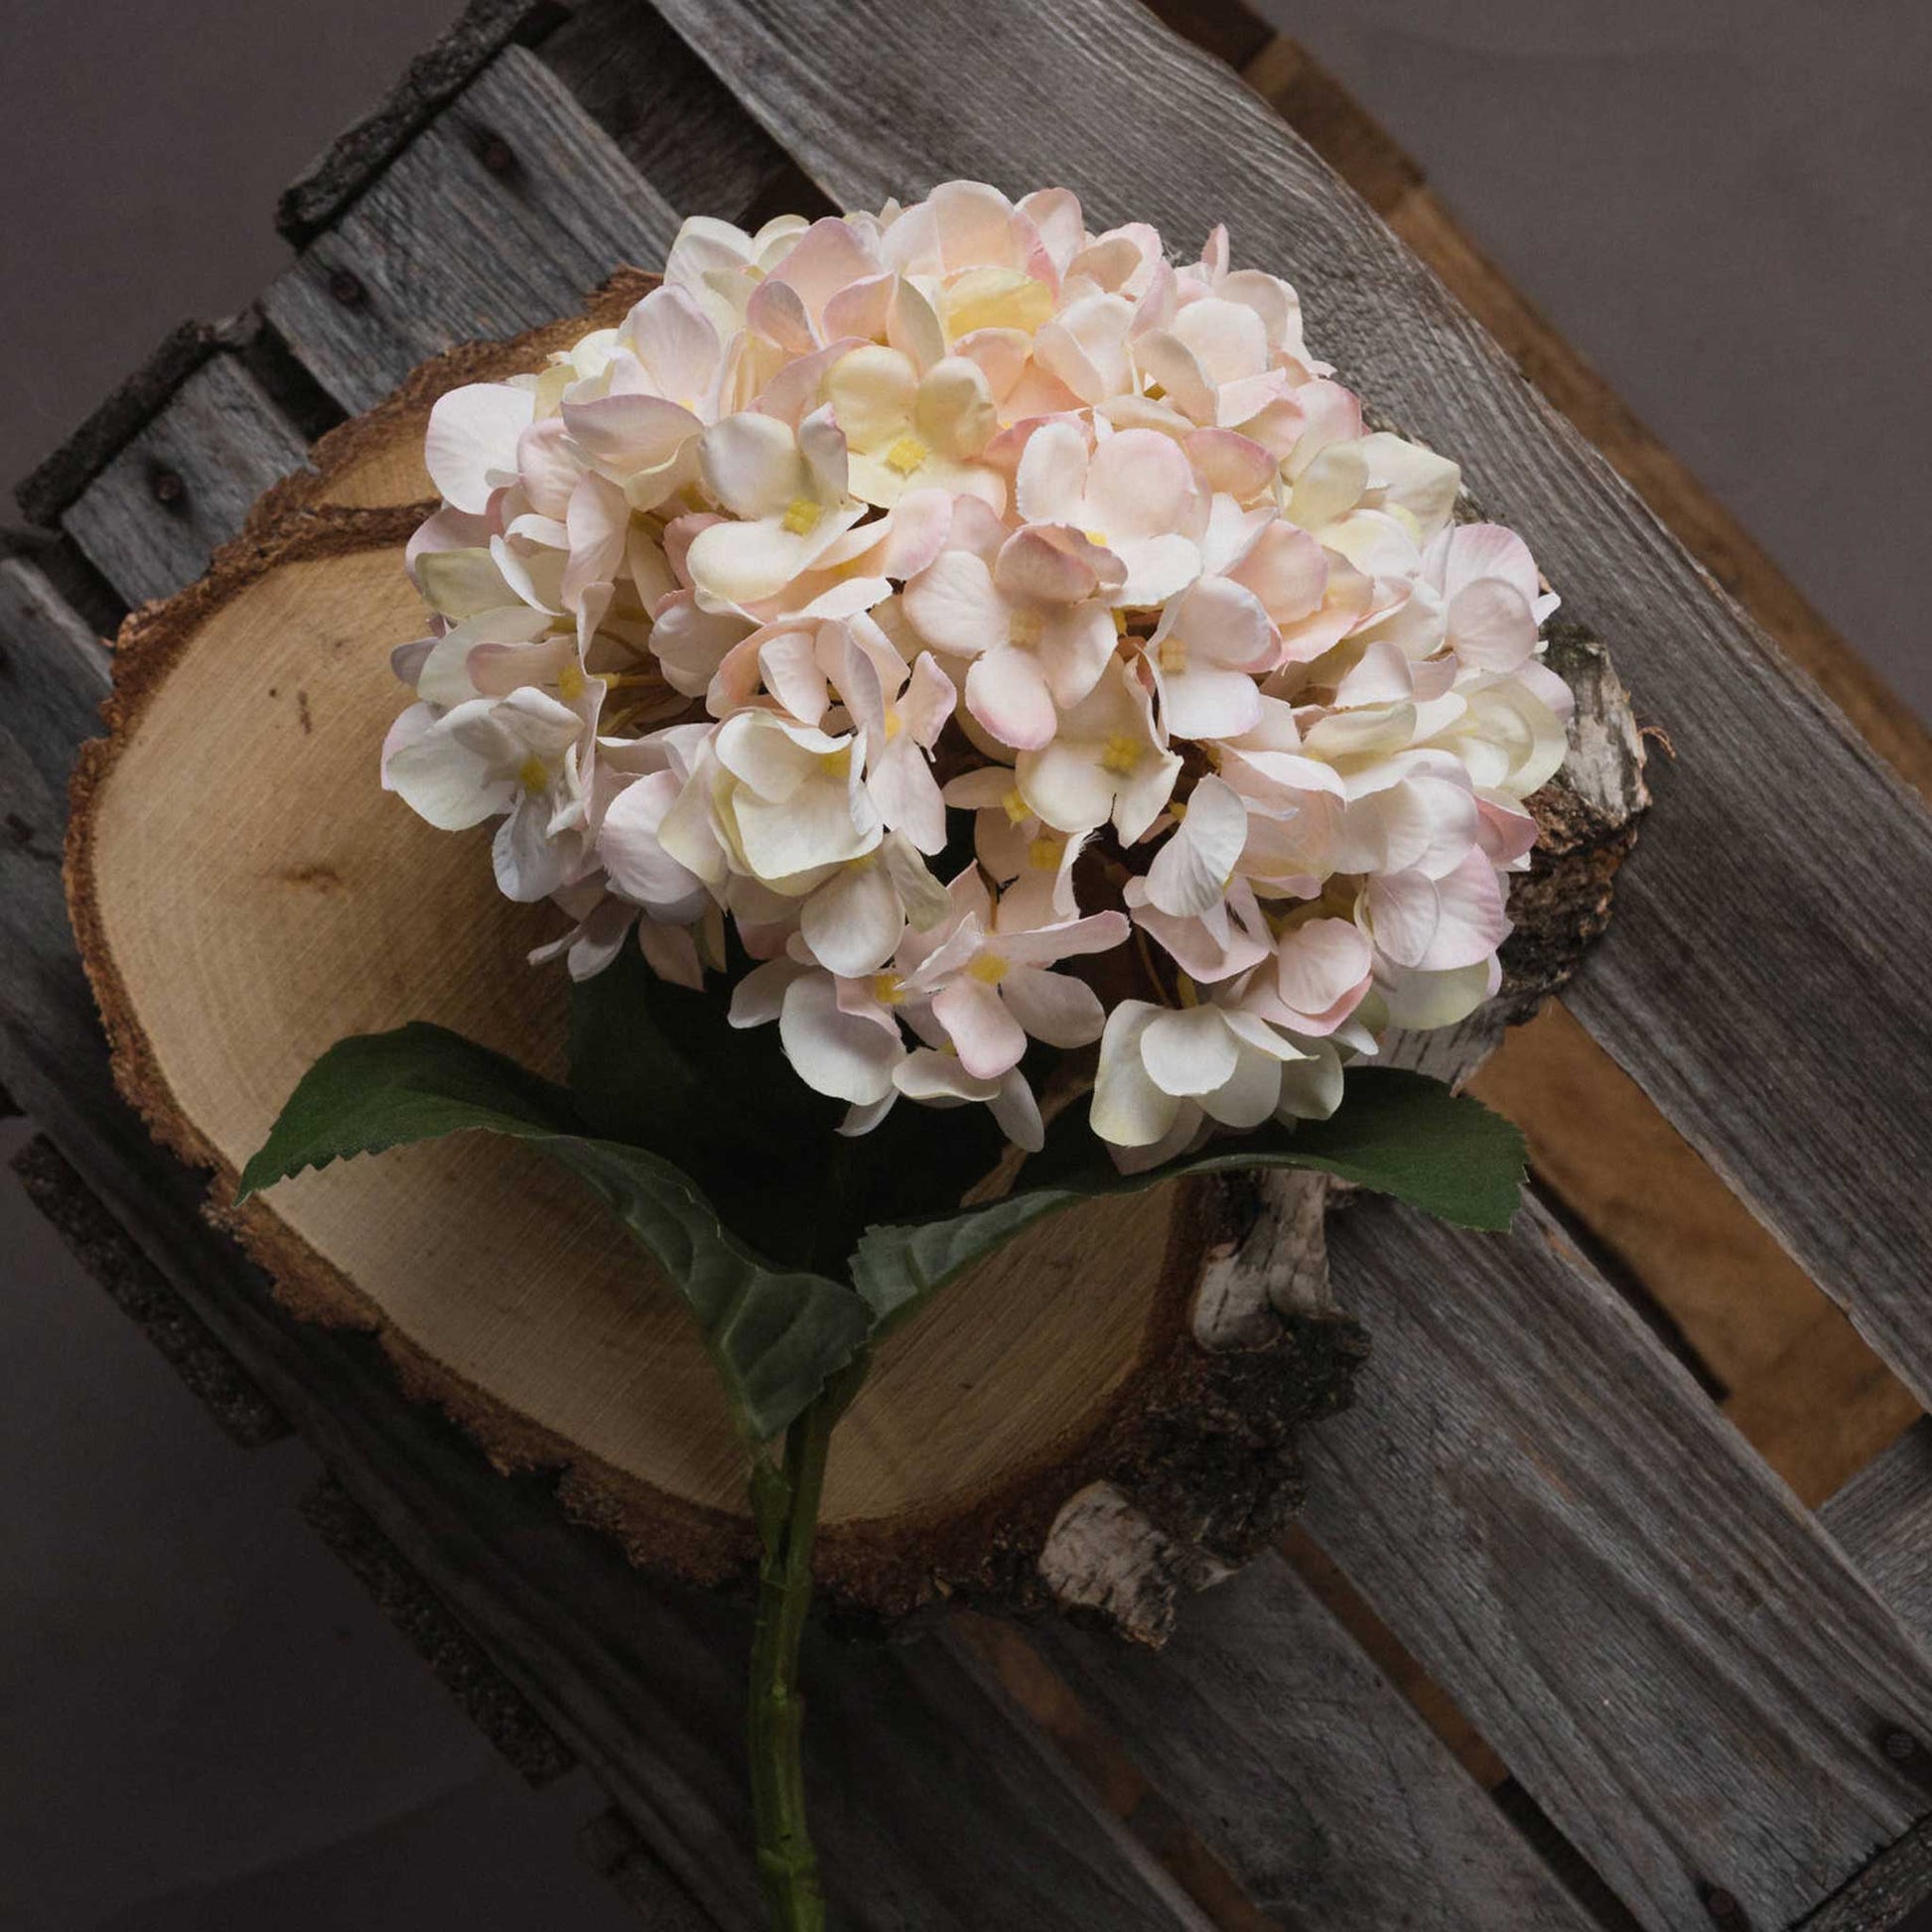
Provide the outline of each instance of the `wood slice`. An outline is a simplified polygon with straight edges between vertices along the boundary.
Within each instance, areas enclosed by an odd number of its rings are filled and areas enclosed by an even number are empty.
[[[412,1392],[441,1403],[505,1466],[556,1467],[568,1507],[618,1536],[633,1557],[709,1583],[744,1579],[754,1558],[741,1452],[698,1341],[676,1297],[588,1190],[531,1150],[474,1135],[339,1165],[231,1209],[234,1178],[301,1074],[335,1038],[426,1018],[461,1031],[554,1077],[562,1074],[568,985],[524,963],[558,915],[499,897],[481,841],[434,831],[376,785],[377,749],[401,699],[385,654],[422,622],[399,553],[434,497],[420,453],[430,403],[452,384],[538,366],[546,352],[621,315],[654,280],[625,270],[578,317],[501,345],[465,346],[423,366],[391,400],[323,439],[307,472],[271,490],[202,582],[129,618],[118,642],[109,739],[87,745],[73,779],[69,901],[127,1093],[181,1158],[213,1171],[212,1202],[305,1315],[376,1330]],[[947,1596],[1010,1609],[1058,1598],[1158,1642],[1179,1591],[1223,1577],[1275,1535],[1301,1497],[1295,1428],[1343,1404],[1366,1339],[1327,1298],[1318,1188],[1193,1180],[1051,1219],[952,1289],[888,1344],[835,1443],[819,1564],[822,1587],[848,1608],[894,1619]],[[1536,996],[1561,979],[1603,914],[1635,803],[1596,812],[1585,787],[1557,792],[1526,940]],[[1588,734],[1637,754],[1622,697],[1592,644],[1579,661]]]

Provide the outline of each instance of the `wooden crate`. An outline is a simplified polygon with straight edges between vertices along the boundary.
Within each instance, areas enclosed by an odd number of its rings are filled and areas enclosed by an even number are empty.
[[[2,1077],[51,1137],[29,1156],[38,1198],[246,1439],[298,1428],[334,1471],[315,1518],[531,1776],[581,1758],[611,1795],[587,1848],[652,1925],[755,1929],[738,1742],[743,1616],[635,1574],[533,1476],[499,1477],[457,1430],[404,1400],[372,1343],[294,1322],[198,1209],[199,1181],[158,1153],[116,1097],[60,897],[65,773],[108,677],[96,636],[127,605],[189,583],[317,433],[449,344],[564,314],[621,259],[660,259],[680,216],[871,204],[951,175],[1069,183],[1102,218],[1147,215],[1183,244],[1225,216],[1245,252],[1296,279],[1345,379],[1463,462],[1481,499],[1524,532],[1673,747],[1610,935],[1559,1014],[1521,1035],[1483,1079],[1531,1128],[1539,1182],[1510,1241],[1483,1243],[1391,1209],[1351,1213],[1333,1231],[1336,1289],[1378,1341],[1357,1408],[1316,1435],[1307,1532],[1187,1612],[1173,1648],[1150,1657],[1070,1628],[968,1621],[897,1648],[815,1645],[814,1773],[828,1869],[845,1923],[870,1928],[1479,1928],[1892,1926],[1932,1889],[1932,1439],[1907,1425],[1931,1387],[1924,1028],[1913,1003],[1931,908],[1924,737],[1695,485],[1460,236],[1413,168],[1305,56],[1232,8],[1188,8],[1181,23],[1285,110],[1362,199],[1233,74],[1123,0],[894,7],[818,0],[483,0],[283,203],[298,262],[235,322],[184,331],[23,491],[46,542],[0,561]],[[1612,477],[1604,456],[1866,733],[1864,742]]]

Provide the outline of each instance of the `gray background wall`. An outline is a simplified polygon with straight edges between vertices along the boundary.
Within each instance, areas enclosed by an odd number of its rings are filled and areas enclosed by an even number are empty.
[[[71,1266],[0,1172],[0,1925],[12,1932],[386,1932],[461,1923],[474,1932],[629,1924],[570,1851],[569,1830],[594,1802],[580,1775],[531,1800],[292,1514],[315,1466],[292,1443],[247,1457],[229,1449],[139,1337]],[[1907,698],[1932,713],[1918,559],[1931,500],[1924,336],[1932,269],[1932,147],[1924,137],[1932,10],[1911,0],[1265,0],[1421,162],[1452,210]],[[11,480],[54,444],[177,319],[235,309],[287,259],[268,219],[277,189],[444,24],[443,0],[0,0],[0,480]],[[0,1159],[20,1143],[19,1124],[0,1129]]]

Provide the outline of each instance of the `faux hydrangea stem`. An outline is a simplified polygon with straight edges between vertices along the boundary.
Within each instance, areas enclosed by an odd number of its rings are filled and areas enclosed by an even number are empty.
[[[862,1359],[837,1376],[787,1431],[782,1471],[763,1461],[754,1466],[752,1496],[762,1545],[750,1692],[749,1740],[759,1869],[774,1932],[823,1932],[826,1920],[817,1855],[807,1828],[802,1743],[805,1710],[798,1683],[799,1652],[812,1593],[812,1556],[832,1432],[863,1380],[866,1365]]]

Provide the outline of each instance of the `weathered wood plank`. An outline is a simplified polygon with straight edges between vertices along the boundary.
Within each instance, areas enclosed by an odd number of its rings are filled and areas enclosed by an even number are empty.
[[[1830,1892],[1927,1808],[1927,1795],[1880,1747],[1885,1733],[1932,1724],[1932,1663],[1836,1548],[1724,1422],[1627,1305],[1593,1274],[1540,1208],[1528,1203],[1512,1238],[1473,1238],[1377,1205],[1336,1217],[1328,1233],[1336,1294],[1375,1333],[1377,1358],[1355,1408],[1311,1437],[1310,1528],[1499,1751],[1523,1785],[1648,1926],[1695,1924],[1703,1885],[1728,1889],[1757,1924],[1783,1925]]]
[[[63,527],[130,605],[167,595],[202,574],[213,550],[236,533],[261,491],[305,464],[308,447],[237,358],[219,350],[198,365],[85,486],[62,516]]]
[[[366,1336],[303,1324],[277,1308],[266,1280],[201,1218],[201,1181],[161,1154],[113,1091],[97,1021],[67,923],[59,869],[65,798],[41,781],[38,767],[71,747],[17,752],[0,727],[0,818],[24,829],[0,849],[0,1080],[28,1106],[166,1277],[553,1729],[597,1775],[669,1867],[726,1932],[754,1932],[764,1923],[752,1877],[740,1743],[748,1614],[739,1606],[658,1586],[630,1568],[611,1541],[566,1519],[545,1477],[500,1475],[455,1426],[401,1396],[394,1371]],[[828,1872],[854,1932],[974,1932],[988,1923],[1082,1932],[1207,1932],[1197,1912],[964,1661],[938,1643],[895,1649],[843,1647],[821,1639],[812,1646],[815,1775]],[[55,678],[71,672],[29,649],[29,668]]]
[[[362,409],[381,398],[423,359],[461,341],[509,336],[567,313],[621,264],[660,262],[676,231],[677,217],[550,69],[524,49],[507,47],[459,98],[430,123],[261,300],[267,317],[302,362],[345,409]]]
[[[472,0],[437,41],[413,59],[381,101],[343,132],[279,197],[274,219],[278,230],[298,247],[329,222],[371,182],[414,133],[457,93],[512,39],[534,40],[557,21],[563,10],[554,0]]]
[[[38,774],[51,788],[65,787],[73,744],[98,730],[97,708],[109,685],[109,654],[104,644],[61,597],[39,567],[28,557],[0,557],[0,711],[28,755],[40,760]],[[65,667],[65,675],[49,678],[44,668],[49,660]]]
[[[1272,1555],[1188,1605],[1167,1650],[1149,1654],[1062,1624],[1043,1625],[1035,1639],[1077,1696],[1117,1734],[1141,1769],[1179,1807],[1266,1914],[1327,1932],[1487,1932],[1502,1925],[1514,1932],[1580,1932],[1591,1922],[1430,1728],[1281,1559]]]
[[[70,435],[19,483],[14,494],[23,515],[31,522],[52,529],[63,512],[162,404],[214,351],[215,332],[209,324],[191,320],[177,325],[142,363],[116,386]]]
[[[835,200],[857,205],[919,192],[946,175],[1072,186],[1099,219],[1149,218],[1181,248],[1225,218],[1243,259],[1284,269],[1301,287],[1315,342],[1383,413],[1457,458],[1487,510],[1522,529],[1551,579],[1611,650],[1645,717],[1667,728],[1678,756],[1653,771],[1654,817],[1618,888],[1618,918],[1572,991],[1573,1008],[1924,1395],[1932,1389],[1932,1303],[1922,1294],[1916,1259],[1932,1244],[1932,1190],[1898,1187],[1894,1176],[1932,1158],[1919,982],[1932,937],[1932,844],[1923,810],[1755,627],[1727,602],[1426,270],[1254,95],[1126,0],[1069,0],[1047,12],[1009,0],[910,10],[868,0],[827,11],[804,0],[662,0],[661,10]],[[1848,916],[1858,906],[1886,906],[1884,918]]]
[[[1925,1822],[1895,1844],[1885,1849],[1860,1876],[1795,1928],[1792,1932],[1925,1932],[1927,1902],[1932,1899],[1932,1822]]]
[[[749,114],[645,0],[582,0],[568,21],[544,38],[537,53],[636,170],[678,213],[741,218],[795,170],[788,156]],[[634,264],[655,269],[658,257]]]
[[[1917,1424],[1849,1482],[1820,1510],[1821,1520],[1883,1598],[1926,1641],[1932,1644],[1932,1420]]]

